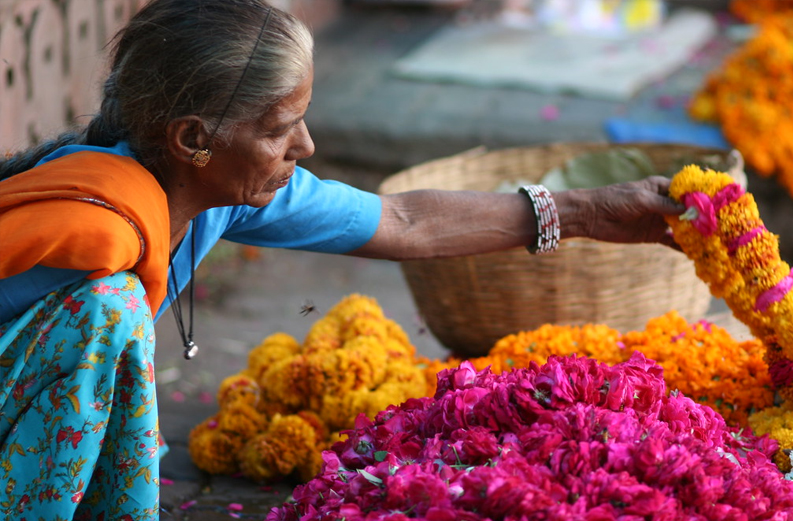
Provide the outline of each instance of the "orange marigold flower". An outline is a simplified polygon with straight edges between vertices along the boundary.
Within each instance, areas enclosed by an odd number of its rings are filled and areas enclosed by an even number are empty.
[[[290,448],[288,440],[275,439],[266,433],[262,433],[247,441],[238,454],[239,468],[244,476],[256,482],[270,482],[278,480],[292,473],[299,460]]]
[[[360,336],[371,336],[375,337],[382,343],[388,336],[388,331],[383,319],[369,314],[364,315],[357,315],[352,318],[346,323],[342,325],[342,341],[346,342]]]
[[[774,14],[783,13],[793,13],[793,4],[788,0],[733,0],[729,6],[730,11],[738,17],[750,23],[756,23],[761,21]]]
[[[736,342],[724,328],[705,322],[689,324],[675,311],[649,321],[645,331],[627,333],[621,338],[626,352],[640,351],[648,358],[654,360],[664,368],[664,379],[669,390],[676,389],[685,395],[716,410],[732,425],[745,425],[748,414],[773,404],[774,397],[767,366],[763,361],[765,346],[758,340]]]
[[[240,451],[238,456],[240,469],[246,477],[256,481],[270,481],[290,474],[305,461],[312,458],[317,449],[316,443],[317,433],[311,422],[298,415],[278,416],[273,417],[267,431],[250,439]]]
[[[384,318],[383,312],[376,300],[372,298],[358,294],[353,294],[344,298],[329,310],[328,315],[334,317],[343,324],[348,323],[355,315],[364,315],[368,314],[378,318]]]
[[[781,185],[793,195],[793,170],[789,166],[789,151],[793,143],[793,134],[785,130],[790,126],[791,100],[793,96],[793,7],[789,0],[736,0],[732,5],[733,13],[761,26],[756,35],[745,43],[725,60],[721,68],[709,74],[699,91],[694,95],[688,109],[692,119],[719,123],[727,140],[742,153],[747,163],[759,174],[765,176],[776,175]]]
[[[350,429],[353,427],[355,418],[366,411],[368,404],[368,395],[371,391],[367,389],[352,390],[342,395],[327,395],[323,396],[323,401],[319,415],[331,431]]]
[[[300,353],[302,348],[297,340],[289,334],[278,332],[267,337],[257,346],[249,352],[248,359],[248,370],[259,379],[266,369],[273,363],[284,358]]]
[[[231,431],[226,431],[218,427],[217,415],[205,420],[191,430],[188,439],[188,450],[191,458],[198,468],[212,474],[231,474],[238,471],[237,455],[244,442],[241,436]]]
[[[340,348],[343,342],[341,336],[341,322],[335,317],[327,315],[314,323],[304,339],[303,346],[303,353],[310,353],[317,351],[330,351]]]
[[[300,483],[305,483],[309,481],[320,472],[323,463],[322,454],[324,447],[317,450],[309,451],[306,458],[297,464],[295,471],[297,478]]]
[[[255,407],[260,399],[261,394],[261,390],[256,378],[246,371],[243,371],[225,378],[221,382],[217,394],[217,400],[221,408],[226,404],[241,400]]]
[[[217,417],[218,427],[223,430],[233,432],[237,434],[242,438],[246,440],[264,430],[267,426],[268,422],[266,417],[253,406],[243,401],[236,401],[221,407]]]
[[[283,404],[290,410],[296,411],[302,409],[308,401],[309,392],[307,376],[309,372],[309,367],[306,363],[306,355],[296,355],[273,363],[263,374],[260,381],[263,396],[265,400],[271,400]]]

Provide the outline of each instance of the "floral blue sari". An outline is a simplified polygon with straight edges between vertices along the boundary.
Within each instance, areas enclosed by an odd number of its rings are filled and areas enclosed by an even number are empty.
[[[51,293],[11,321],[0,325],[0,484],[0,511],[7,519],[50,520],[150,520],[159,518],[159,434],[153,363],[155,339],[152,316],[145,292],[137,276],[127,271],[97,280],[85,280]]]

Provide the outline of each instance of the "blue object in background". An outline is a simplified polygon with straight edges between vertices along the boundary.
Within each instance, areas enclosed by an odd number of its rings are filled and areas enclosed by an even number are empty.
[[[641,122],[620,118],[610,118],[604,122],[604,128],[610,142],[617,143],[640,142],[684,144],[706,147],[726,149],[732,148],[717,126],[689,122],[669,123],[653,123]]]

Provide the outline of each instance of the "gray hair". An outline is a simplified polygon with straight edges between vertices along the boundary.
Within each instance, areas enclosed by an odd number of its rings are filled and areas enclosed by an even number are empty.
[[[177,118],[192,115],[199,116],[206,132],[221,143],[227,143],[235,126],[258,119],[270,108],[292,92],[309,74],[313,61],[313,38],[307,27],[294,16],[270,5],[264,0],[152,0],[138,12],[113,40],[111,67],[104,89],[100,111],[82,132],[68,133],[0,163],[0,180],[30,168],[42,157],[59,146],[72,143],[102,146],[111,146],[123,140],[128,142],[142,164],[149,166],[164,154],[166,125]]]

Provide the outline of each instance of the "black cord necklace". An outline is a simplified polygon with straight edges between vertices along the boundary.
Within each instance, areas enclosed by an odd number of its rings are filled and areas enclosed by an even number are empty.
[[[198,352],[198,347],[193,340],[193,323],[195,288],[195,220],[191,221],[191,275],[189,285],[189,328],[186,335],[183,319],[179,288],[173,262],[173,256],[170,257],[170,264],[171,276],[173,283],[173,293],[171,293],[171,287],[168,288],[171,300],[171,305],[176,322],[178,330],[182,339],[184,348],[184,358],[189,360],[196,356]]]
[[[191,230],[191,269],[189,305],[189,329],[185,335],[179,288],[173,263],[173,256],[170,257],[170,270],[175,289],[172,295],[170,286],[168,290],[171,301],[171,305],[178,329],[185,349],[184,354],[185,359],[189,360],[198,354],[198,347],[193,340],[193,318],[195,291],[195,222],[193,219]],[[258,35],[247,63],[233,92],[214,130],[207,143],[211,143],[231,105],[250,66],[252,60],[259,46],[260,41],[268,26],[273,11],[273,7],[268,7],[267,13]]]

